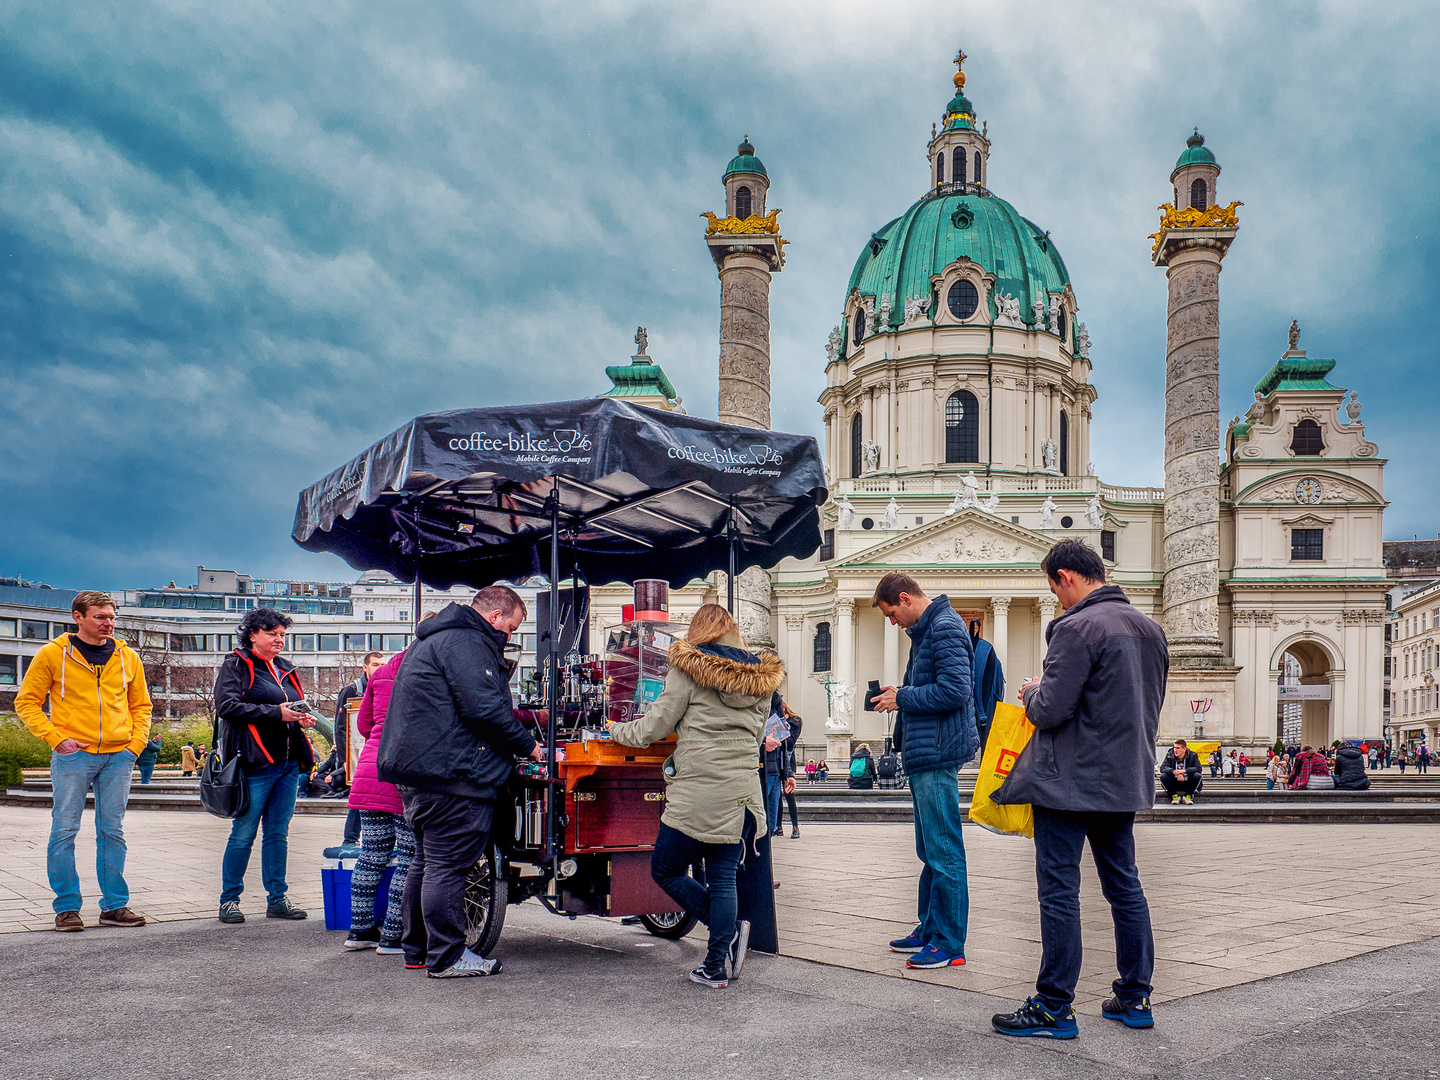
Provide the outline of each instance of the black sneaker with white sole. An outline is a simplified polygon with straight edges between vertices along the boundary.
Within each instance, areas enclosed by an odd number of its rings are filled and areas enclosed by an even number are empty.
[[[689,977],[692,982],[711,988],[724,988],[728,986],[728,979],[725,973],[708,973],[702,965],[691,972]]]

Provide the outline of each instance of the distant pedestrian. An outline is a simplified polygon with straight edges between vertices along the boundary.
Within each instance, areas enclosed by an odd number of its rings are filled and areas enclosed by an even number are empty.
[[[1238,774],[1240,778],[1244,778],[1251,761],[1243,751],[1237,755],[1237,762]]]
[[[402,799],[396,787],[379,779],[376,766],[377,754],[396,675],[404,657],[403,651],[369,672],[357,719],[357,729],[364,740],[348,797],[350,812],[359,815],[361,851],[351,878],[351,929],[343,947],[352,950],[375,948],[378,954],[400,954],[403,928],[403,890],[415,849],[414,834],[404,817]],[[386,912],[380,926],[375,926],[375,903],[379,882],[393,854],[397,863],[389,884]]]
[[[1368,790],[1372,784],[1366,774],[1365,759],[1359,747],[1349,744],[1345,744],[1337,750],[1334,769],[1334,787],[1343,790]]]
[[[181,746],[181,759],[182,777],[190,777],[194,775],[197,769],[197,760],[194,745],[188,741]]]
[[[132,927],[145,926],[146,919],[128,909],[129,891],[124,875],[127,850],[122,827],[135,763],[149,742],[152,707],[141,659],[125,642],[115,639],[115,601],[103,592],[81,591],[71,601],[77,632],[64,634],[43,646],[32,660],[13,705],[28,728],[51,746],[50,774],[53,794],[52,824],[47,849],[47,876],[53,892],[56,931],[83,931],[82,899],[73,850],[89,790],[94,789],[98,884],[101,892],[99,924]],[[50,715],[42,708],[48,696]]]
[[[161,736],[154,734],[136,760],[136,766],[139,772],[141,785],[146,785],[150,783],[162,744]]]
[[[817,763],[816,772],[818,782],[823,782],[828,779],[829,771],[828,762],[823,760]]]
[[[1399,769],[1402,776],[1404,775],[1406,767],[1409,762],[1409,753],[1407,747],[1401,746],[1396,757]]]
[[[1306,744],[1301,749],[1292,772],[1292,777],[1289,787],[1293,790],[1320,790],[1333,789],[1335,785],[1329,762],[1325,755]]]
[[[1371,771],[1375,771],[1379,766],[1380,758],[1380,754],[1378,746],[1372,744],[1367,747],[1367,754],[1368,766]]]
[[[1150,999],[1155,950],[1150,915],[1135,865],[1134,812],[1153,807],[1156,741],[1169,664],[1166,637],[1156,622],[1133,608],[1120,587],[1105,584],[1105,567],[1099,556],[1080,541],[1062,541],[1053,547],[1042,562],[1049,586],[1065,611],[1046,628],[1048,646],[1041,678],[1028,680],[1019,695],[1036,730],[993,799],[1002,804],[1033,804],[1043,957],[1034,995],[1012,1013],[993,1016],[991,1025],[1002,1034],[1069,1039],[1079,1034],[1071,1003],[1081,970],[1080,860],[1088,838],[1103,892],[1111,907],[1119,978],[1112,983],[1114,995],[1101,1004],[1102,1015],[1131,1027],[1153,1027]]]
[[[1428,768],[1430,763],[1431,753],[1427,743],[1423,741],[1419,743],[1415,755],[1414,762],[1418,773],[1424,774],[1428,773]]]
[[[233,822],[222,860],[222,883],[218,919],[224,923],[245,922],[239,902],[254,841],[262,828],[261,857],[262,880],[267,896],[266,917],[292,920],[305,919],[308,913],[291,902],[287,894],[288,827],[295,808],[299,776],[315,767],[311,745],[302,729],[315,726],[313,715],[292,707],[306,698],[293,664],[281,656],[291,619],[273,608],[261,607],[246,612],[239,626],[240,647],[224,659],[215,682],[215,709],[221,725],[222,759],[241,759],[248,789],[248,809]]]
[[[1230,754],[1222,757],[1222,776],[1226,778],[1230,778],[1234,775],[1236,768],[1235,757],[1234,750]]]
[[[986,744],[996,705],[1004,699],[1005,678],[1003,668],[993,647],[981,635],[981,623],[977,620],[971,623],[970,632],[974,661],[974,691],[976,702],[977,730],[980,736],[980,748],[982,753]]]
[[[891,624],[904,628],[912,643],[901,687],[885,686],[874,702],[875,711],[897,713],[893,737],[901,755],[912,797],[916,852],[923,866],[918,884],[917,925],[907,936],[890,942],[893,952],[910,954],[907,967],[932,968],[964,965],[969,910],[968,871],[961,829],[963,818],[958,795],[958,768],[975,757],[981,744],[976,722],[973,645],[968,630],[946,595],[930,599],[910,576],[892,571],[879,581],[871,602]]]
[[[809,783],[816,783],[818,776],[818,767],[813,759],[806,761],[805,768],[806,777]]]
[[[1208,762],[1212,779],[1216,778],[1220,771],[1223,755],[1219,747],[1213,749],[1208,757]]]
[[[1267,790],[1273,790],[1277,783],[1285,784],[1288,759],[1272,754],[1266,768]]]
[[[795,792],[794,774],[797,757],[798,743],[803,727],[803,720],[786,706],[786,717],[792,733],[786,743],[791,765],[791,781],[784,790],[784,796],[791,825],[791,838],[799,838],[798,807]]]
[[[740,975],[748,945],[749,922],[737,919],[736,873],[750,839],[768,826],[759,798],[761,788],[755,760],[771,710],[771,697],[785,675],[778,659],[748,652],[733,617],[718,604],[699,607],[684,638],[672,642],[663,691],[647,713],[635,721],[609,725],[613,740],[625,746],[650,746],[674,732],[675,775],[668,782],[663,813],[652,856],[652,878],[679,906],[708,925],[709,939],[705,959],[689,974],[692,982],[718,989]],[[691,875],[691,866],[704,863],[704,884]]]

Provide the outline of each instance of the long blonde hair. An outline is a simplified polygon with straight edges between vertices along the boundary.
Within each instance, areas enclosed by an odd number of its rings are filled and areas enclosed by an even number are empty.
[[[743,646],[743,642],[737,622],[725,608],[716,604],[705,604],[700,607],[692,618],[685,639],[693,645],[712,643],[730,637],[737,639]]]

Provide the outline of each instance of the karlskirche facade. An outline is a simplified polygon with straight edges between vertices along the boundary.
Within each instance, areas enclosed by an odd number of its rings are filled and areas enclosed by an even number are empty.
[[[1180,736],[1261,751],[1278,737],[1279,702],[1301,701],[1303,742],[1381,738],[1386,578],[1382,569],[1383,460],[1366,436],[1357,396],[1328,381],[1335,361],[1307,357],[1292,323],[1288,350],[1259,376],[1249,412],[1229,422],[1222,445],[1219,412],[1219,270],[1238,229],[1237,205],[1218,200],[1219,163],[1197,132],[1178,159],[1151,258],[1168,283],[1164,489],[1105,483],[1088,462],[1094,385],[1091,344],[1064,260],[1047,233],[994,192],[988,131],[964,92],[966,74],[956,71],[955,90],[930,138],[925,192],[903,214],[876,230],[854,264],[827,347],[822,403],[831,500],[823,509],[825,545],[817,556],[738,583],[743,627],[750,642],[773,642],[787,667],[786,701],[805,719],[804,755],[843,765],[856,741],[883,742],[893,719],[860,706],[868,681],[896,685],[904,673],[909,639],[869,605],[877,581],[893,569],[911,574],[931,596],[942,594],[992,643],[1004,667],[1009,698],[1025,677],[1041,674],[1047,625],[1060,613],[1038,564],[1055,541],[1077,537],[1102,554],[1110,580],[1167,630],[1173,661],[1160,741]],[[747,141],[725,173],[726,217],[709,214],[706,239],[721,278],[721,419],[766,427],[769,415],[769,285],[785,260],[775,211],[764,212],[770,177]],[[725,587],[711,580],[674,593],[671,616],[679,621]],[[624,589],[596,591],[595,625],[618,622]],[[1283,686],[1286,654],[1298,662],[1300,687]]]

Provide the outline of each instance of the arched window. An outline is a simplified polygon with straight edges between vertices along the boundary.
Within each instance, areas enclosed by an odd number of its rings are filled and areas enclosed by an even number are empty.
[[[979,416],[978,401],[973,393],[963,390],[954,393],[947,399],[945,411],[946,463],[971,463],[979,461]]]
[[[1059,424],[1059,471],[1061,475],[1069,475],[1069,463],[1068,459],[1069,443],[1069,422],[1067,412],[1061,409]]]
[[[945,177],[945,156],[943,151],[937,155],[936,162],[936,181],[938,185],[944,183]]]
[[[752,194],[749,187],[742,185],[736,189],[735,198],[735,217],[742,220],[749,218],[752,214]]]
[[[1195,209],[1204,210],[1208,204],[1207,185],[1203,178],[1197,178],[1192,182],[1190,190],[1190,206]]]
[[[854,321],[852,338],[854,345],[858,346],[862,344],[865,333],[866,310],[862,307],[857,307],[853,316]]]
[[[1290,449],[1296,456],[1318,456],[1324,451],[1321,429],[1315,420],[1306,418],[1300,421],[1294,426],[1292,442]]]
[[[953,152],[952,181],[963,185],[966,181],[966,151],[961,147],[957,147]]]
[[[982,161],[980,152],[977,150],[974,155],[973,172],[973,180],[976,185],[982,185]]]
[[[813,671],[817,673],[829,672],[831,668],[831,640],[830,627],[828,621],[817,624],[813,647]]]
[[[851,428],[850,451],[851,477],[858,478],[862,475],[863,467],[863,426],[862,415],[857,412],[852,419]]]
[[[1067,326],[1066,317],[1066,311],[1063,304],[1058,307],[1057,326],[1058,335],[1062,342],[1066,339]]]
[[[947,304],[952,315],[958,319],[967,319],[974,315],[978,307],[979,301],[979,294],[977,288],[970,280],[962,278],[954,282],[948,291]]]

